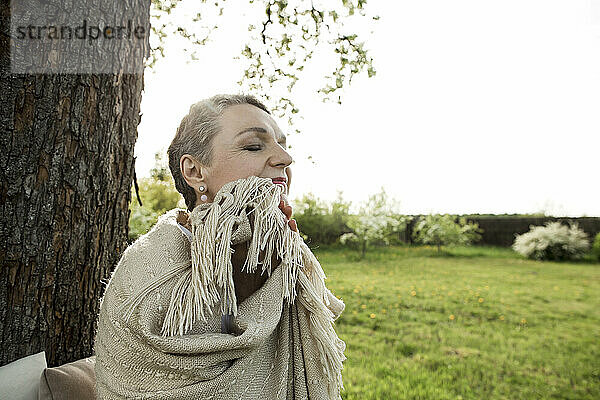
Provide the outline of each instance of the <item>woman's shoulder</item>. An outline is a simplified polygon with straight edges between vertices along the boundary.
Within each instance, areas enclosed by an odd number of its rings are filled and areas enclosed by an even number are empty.
[[[181,222],[185,223],[188,218],[185,210],[180,208],[175,208],[165,212],[159,217],[155,225],[145,234],[141,236],[133,243],[131,247],[136,249],[136,252],[151,253],[170,253],[174,251],[180,251],[186,249],[180,249],[180,241],[181,235],[178,233],[181,226],[185,226]]]
[[[184,210],[180,209],[173,209],[168,211],[159,217],[157,223],[146,233],[139,237],[125,249],[120,259],[119,264],[128,264],[138,271],[140,265],[151,265],[157,268],[162,268],[169,263],[177,263],[189,257],[189,243],[186,249],[186,242],[179,231],[177,220],[178,216]]]
[[[177,226],[176,217],[179,210],[173,209],[159,217],[158,222],[146,233],[138,238],[125,249],[111,275],[108,286],[120,293],[121,297],[125,298],[137,291],[138,287],[143,287],[150,281],[173,268],[177,268],[190,262],[190,242],[183,237]]]

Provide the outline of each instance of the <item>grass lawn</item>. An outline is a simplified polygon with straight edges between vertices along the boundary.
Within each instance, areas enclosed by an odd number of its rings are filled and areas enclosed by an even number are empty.
[[[347,346],[343,372],[344,384],[342,399],[600,399],[600,263],[586,262],[568,263],[529,261],[509,249],[490,247],[466,247],[447,249],[446,256],[438,256],[436,248],[418,247],[371,248],[363,261],[356,261],[356,251],[326,247],[315,248],[311,245],[327,276],[326,284],[347,306],[336,324],[336,331]]]

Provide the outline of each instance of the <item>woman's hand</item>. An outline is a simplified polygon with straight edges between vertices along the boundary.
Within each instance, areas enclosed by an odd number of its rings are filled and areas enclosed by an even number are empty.
[[[288,220],[288,224],[293,231],[298,232],[297,224],[295,219],[291,219],[292,213],[292,209],[291,205],[287,204],[283,199],[281,199],[279,205],[279,207],[286,216]]]
[[[183,226],[191,232],[192,229],[188,213],[183,211],[179,211],[177,215],[177,222],[181,225]]]

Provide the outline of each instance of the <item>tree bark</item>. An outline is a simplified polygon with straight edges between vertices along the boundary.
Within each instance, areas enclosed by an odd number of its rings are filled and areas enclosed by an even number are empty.
[[[8,2],[1,2],[0,11],[3,19],[1,40],[0,119],[2,150],[0,154],[0,267],[0,366],[34,353],[45,351],[48,365],[55,366],[91,355],[99,303],[106,283],[127,245],[129,210],[134,164],[134,148],[137,137],[143,74],[44,74],[34,75],[10,73],[9,42],[5,31],[7,18],[10,14]]]

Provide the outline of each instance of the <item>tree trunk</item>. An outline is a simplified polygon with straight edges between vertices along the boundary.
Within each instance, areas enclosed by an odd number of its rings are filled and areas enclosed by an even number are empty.
[[[105,285],[127,244],[130,194],[134,169],[134,150],[137,134],[143,78],[142,74],[106,74],[98,75],[76,74],[11,74],[8,36],[1,36],[0,118],[2,150],[0,154],[0,266],[0,366],[25,356],[45,350],[48,366],[55,366],[91,355],[99,303]],[[0,5],[4,31],[6,18],[10,13],[7,2]]]

